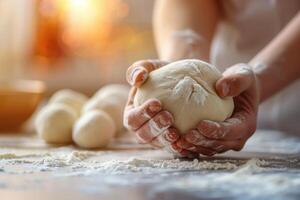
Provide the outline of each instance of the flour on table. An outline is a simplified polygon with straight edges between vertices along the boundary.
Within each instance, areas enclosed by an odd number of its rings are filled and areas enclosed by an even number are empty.
[[[101,157],[106,155],[102,152],[78,151],[73,151],[69,152],[34,153],[30,152],[29,154],[18,155],[15,153],[4,153],[0,154],[1,163],[0,167],[7,173],[16,173],[20,174],[25,173],[31,173],[45,171],[55,171],[58,169],[65,171],[64,175],[70,174],[74,175],[74,169],[80,175],[95,173],[116,174],[124,174],[140,172],[145,174],[172,171],[184,171],[207,170],[233,170],[238,167],[236,164],[228,162],[203,161],[196,159],[191,161],[176,159],[150,159],[131,157],[133,158],[126,158],[101,160]],[[23,164],[29,164],[28,168],[24,167]],[[18,169],[14,168],[19,165]]]

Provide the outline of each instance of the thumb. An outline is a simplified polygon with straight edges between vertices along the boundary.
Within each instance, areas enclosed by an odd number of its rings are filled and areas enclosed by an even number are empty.
[[[254,78],[253,73],[251,67],[245,64],[238,64],[229,68],[223,73],[223,77],[220,78],[216,83],[216,90],[219,96],[222,97],[232,96],[233,97],[240,95],[243,92],[249,88],[252,83]]]
[[[134,63],[128,68],[126,75],[127,82],[131,85],[136,87],[140,87],[147,79],[150,72],[155,70],[169,63],[163,61],[157,60],[142,60]]]

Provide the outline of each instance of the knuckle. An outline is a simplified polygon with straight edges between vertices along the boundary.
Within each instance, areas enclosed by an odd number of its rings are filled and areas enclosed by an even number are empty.
[[[171,113],[165,110],[162,111],[158,114],[160,119],[163,120],[164,120],[163,123],[168,124],[172,124],[174,121],[174,119]]]
[[[164,132],[164,134],[163,134],[165,139],[170,142],[174,142],[178,140],[179,138],[179,136],[177,132],[169,128],[169,129]]]
[[[123,122],[124,126],[129,130],[131,131],[135,131],[138,127],[138,122],[137,118],[139,118],[135,115],[137,115],[135,111],[133,110],[129,111],[127,111],[124,113]]]

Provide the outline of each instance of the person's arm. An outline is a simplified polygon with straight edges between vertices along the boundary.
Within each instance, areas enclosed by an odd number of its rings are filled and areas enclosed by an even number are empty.
[[[260,53],[251,60],[250,65],[252,65],[257,76],[260,84],[260,101],[263,101],[286,86],[293,81],[300,77],[300,11],[283,30],[279,33],[277,37],[272,40],[270,44],[263,49]]]
[[[216,0],[157,0],[154,8],[153,21],[154,35],[157,49],[160,59],[168,61],[173,61],[186,58],[196,58],[209,61],[209,56],[210,46],[220,15],[218,4]]]
[[[274,94],[295,80],[300,78],[300,13],[298,13],[284,29],[260,52],[247,64],[241,64],[231,67],[224,72],[222,78],[216,82],[216,90],[221,97],[225,97],[230,96],[234,97],[235,107],[233,115],[228,119],[223,122],[215,122],[207,120],[200,122],[193,132],[187,133],[184,138],[177,141],[177,145],[183,149],[193,151],[193,148],[198,153],[209,150],[215,153],[221,153],[230,150],[241,150],[244,145],[249,138],[255,132],[256,128],[257,112],[258,104]]]

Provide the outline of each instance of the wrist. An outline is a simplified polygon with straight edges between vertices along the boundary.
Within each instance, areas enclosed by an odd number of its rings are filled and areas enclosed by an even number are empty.
[[[265,68],[266,68],[266,64],[262,63],[263,62],[258,62],[252,63],[250,62],[249,64],[251,67],[255,76],[256,88],[257,88],[258,100],[259,103],[265,100],[264,92],[263,77],[263,73],[262,73]]]
[[[182,59],[193,59],[191,58],[199,59],[207,61],[209,61],[209,42],[204,38],[193,30],[185,29],[183,30],[178,30],[171,33],[169,38],[161,52],[160,58],[164,60],[170,61],[170,62]]]

